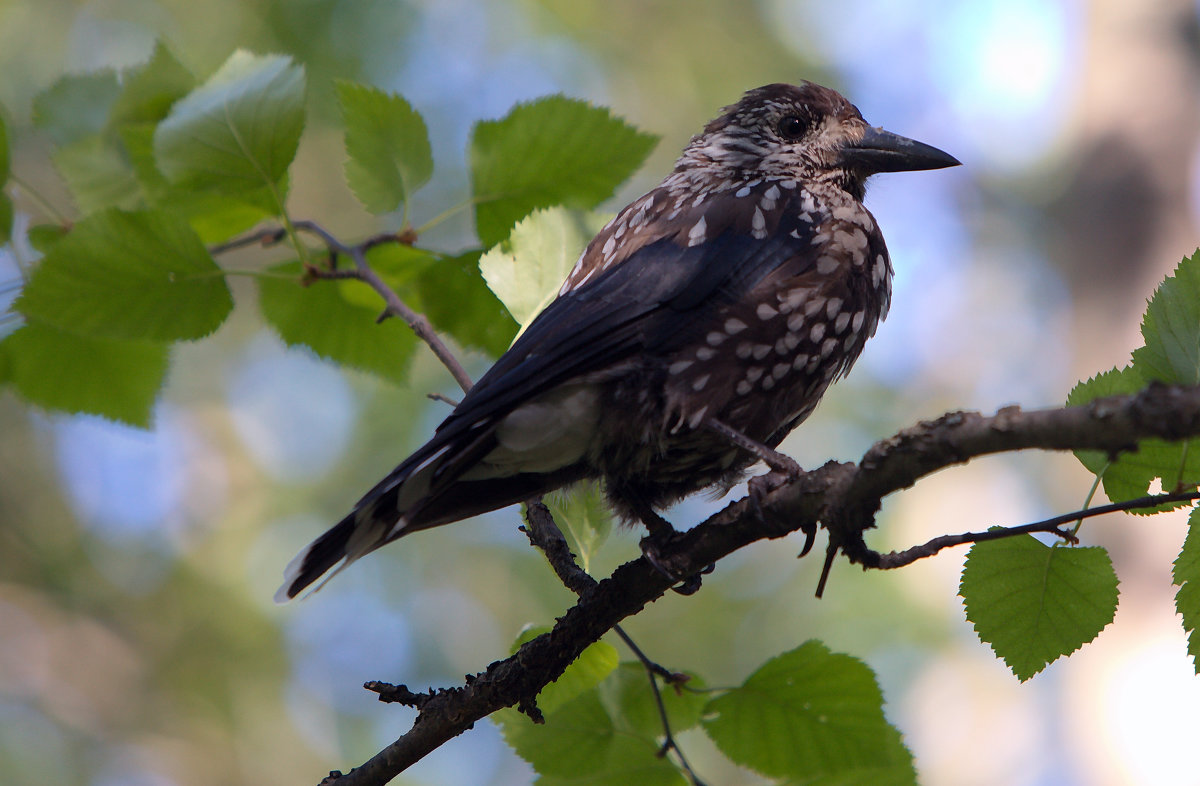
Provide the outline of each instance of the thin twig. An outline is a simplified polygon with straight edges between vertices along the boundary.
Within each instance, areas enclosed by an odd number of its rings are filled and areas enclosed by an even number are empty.
[[[567,588],[580,595],[595,588],[598,583],[576,563],[565,537],[549,510],[541,500],[527,502],[526,511],[527,528],[523,528],[532,544],[543,551],[559,579]],[[670,684],[679,685],[687,681],[688,677],[671,671],[651,660],[620,625],[614,625],[613,630],[641,663],[646,672],[658,711],[665,739],[659,753],[660,757],[674,750],[680,766],[694,786],[705,786],[691,767],[673,735],[656,677],[660,676]]]
[[[532,545],[542,551],[562,584],[578,596],[594,589],[598,582],[577,564],[566,539],[546,505],[539,499],[527,501],[525,516],[528,526],[522,528]]]
[[[224,243],[213,246],[208,249],[209,253],[214,256],[258,244],[264,246],[270,246],[278,244],[286,235],[286,231],[278,227],[267,227],[240,237],[234,238]]]
[[[674,687],[682,686],[690,678],[686,675],[672,672],[647,657],[644,653],[618,624],[613,630],[633,652],[645,669],[664,733],[664,741],[657,755],[662,757],[673,751],[679,761],[679,765],[694,786],[705,786],[704,782],[699,778],[691,767],[682,749],[678,744],[672,732],[670,722],[656,677],[662,677],[666,682]]]
[[[1073,531],[1062,529],[1064,525],[1087,518],[1118,512],[1129,511],[1177,502],[1200,500],[1200,491],[1145,496],[1131,500],[1080,510],[1024,525],[956,535],[945,535],[902,551],[879,554],[879,561],[871,567],[883,569],[899,568],[935,554],[946,548],[967,543],[982,542],[1037,532],[1053,533],[1069,542],[1075,543],[1078,539]]]
[[[469,391],[473,384],[470,376],[434,330],[426,317],[409,308],[392,288],[383,281],[366,260],[364,245],[348,246],[340,241],[316,222],[304,220],[294,222],[295,229],[317,235],[333,252],[350,257],[356,267],[352,276],[342,271],[312,271],[316,278],[337,277],[357,278],[372,287],[384,300],[387,314],[401,318],[420,339],[426,343],[464,391]]]

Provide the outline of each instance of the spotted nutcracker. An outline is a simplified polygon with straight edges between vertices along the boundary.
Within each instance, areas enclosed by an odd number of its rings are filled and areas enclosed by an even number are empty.
[[[892,268],[880,227],[862,203],[866,178],[875,173],[943,168],[960,163],[942,150],[870,126],[840,93],[811,83],[769,85],[749,91],[689,142],[671,173],[660,185],[626,207],[590,242],[553,301],[472,389],[426,443],[365,495],[350,514],[303,550],[289,565],[277,601],[294,597],[335,566],[341,567],[400,537],[532,498],[582,479],[601,478],[610,504],[627,521],[642,521],[656,538],[672,532],[656,511],[700,489],[730,486],[812,412],[830,383],[848,370],[889,309]]]

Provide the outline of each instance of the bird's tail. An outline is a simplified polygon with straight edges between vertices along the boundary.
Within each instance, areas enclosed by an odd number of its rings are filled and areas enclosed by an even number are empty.
[[[310,543],[291,560],[285,569],[283,582],[273,597],[276,603],[284,603],[296,597],[319,579],[325,579],[311,591],[316,591],[354,561],[402,533],[405,522],[403,517],[396,523],[394,514],[385,522],[378,517],[376,504],[366,504],[358,507],[335,525]]]
[[[285,569],[283,583],[274,595],[275,603],[284,603],[294,598],[340,562],[344,563],[329,578],[350,563],[347,558],[347,545],[356,527],[357,514],[352,512],[298,553],[289,563]]]

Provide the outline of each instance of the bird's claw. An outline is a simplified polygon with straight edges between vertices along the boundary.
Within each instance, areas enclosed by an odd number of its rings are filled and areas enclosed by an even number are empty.
[[[710,564],[697,573],[687,576],[683,576],[662,557],[660,551],[681,534],[673,529],[665,534],[661,529],[642,539],[641,546],[643,557],[657,572],[678,584],[671,587],[672,591],[682,595],[692,595],[700,589],[702,582],[702,576],[712,573],[715,569],[715,564]]]
[[[795,464],[795,472],[787,471],[773,471],[766,474],[753,477],[748,481],[748,498],[754,514],[763,524],[767,524],[765,513],[762,506],[762,502],[769,493],[798,477],[801,470],[799,466]],[[805,534],[805,541],[798,558],[806,556],[811,550],[815,542],[816,534],[816,526],[804,526],[803,530]]]

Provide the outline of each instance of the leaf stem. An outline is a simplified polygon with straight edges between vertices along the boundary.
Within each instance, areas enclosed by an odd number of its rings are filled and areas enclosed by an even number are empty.
[[[1088,510],[1100,484],[1103,476],[1111,466],[1112,461],[1106,463],[1104,467],[1095,477],[1088,493],[1082,506],[1083,510]],[[1084,517],[1081,514],[1072,530],[1072,535],[1077,535],[1082,526]]]
[[[22,178],[14,173],[10,173],[9,180],[34,202],[56,223],[63,226],[68,226],[72,222],[35,188]]]
[[[478,197],[473,196],[448,208],[427,221],[419,227],[415,229],[415,233],[419,236],[466,209],[473,206],[482,200]],[[407,226],[407,217],[406,215],[404,225]]]

